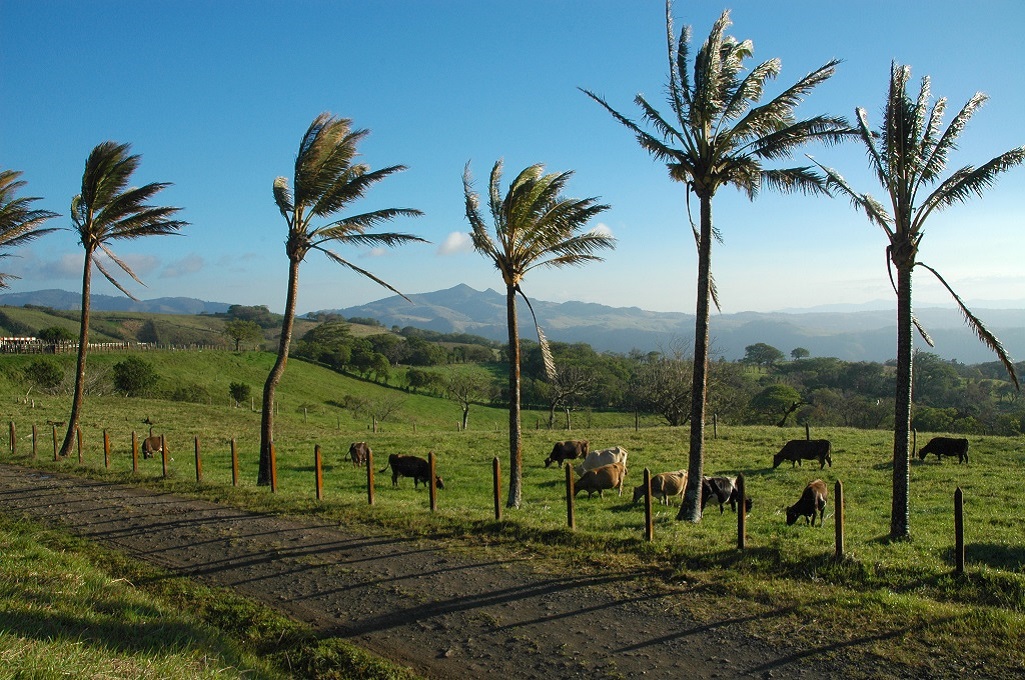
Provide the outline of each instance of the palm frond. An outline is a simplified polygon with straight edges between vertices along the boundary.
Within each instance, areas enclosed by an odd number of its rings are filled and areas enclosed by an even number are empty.
[[[146,286],[143,282],[134,272],[128,264],[121,259],[105,244],[101,242],[99,246],[103,253],[116,264],[135,281],[141,285]]]
[[[317,230],[310,241],[310,247],[316,247],[322,244],[330,242],[342,243],[371,248],[380,246],[393,247],[407,243],[430,243],[426,240],[416,235],[397,233],[366,233],[348,228],[344,226],[335,226],[335,227]]]
[[[15,197],[16,192],[27,184],[20,179],[21,171],[5,170],[0,173],[0,248],[13,248],[27,243],[55,230],[55,228],[43,228],[41,224],[60,215],[47,210],[32,209],[30,204],[41,199],[37,197]],[[17,278],[10,275],[6,275],[10,278]],[[4,287],[1,279],[0,287]]]
[[[985,102],[988,98],[982,93],[975,93],[955,116],[932,148],[928,149],[929,154],[925,161],[921,170],[921,178],[923,182],[934,182],[941,172],[945,169],[949,152],[956,149],[956,142],[974,114]],[[942,99],[938,102],[939,110],[934,116],[940,117],[943,110],[941,104],[946,102]]]
[[[532,317],[537,334],[544,367],[547,379],[551,382],[557,381],[557,375],[554,359],[550,346],[539,324],[531,303],[518,284],[514,288],[523,298],[527,304]]]
[[[910,320],[925,342],[931,347],[935,346],[934,342],[930,335],[914,314],[913,313]]]
[[[361,164],[353,167],[351,172],[339,177],[319,198],[311,210],[312,215],[325,216],[335,213],[350,203],[363,198],[370,188],[389,176],[407,169],[405,165],[395,165],[372,171],[366,166]]]
[[[330,260],[359,274],[369,279],[402,297],[405,300],[412,302],[409,298],[397,289],[368,271],[346,260],[331,250],[320,246],[315,246],[316,249],[324,253]]]
[[[280,176],[274,179],[273,188],[273,193],[276,205],[277,205],[282,216],[291,224],[292,217],[290,215],[294,210],[294,205],[293,196],[286,177]]]
[[[83,176],[81,194],[84,202],[95,210],[101,209],[122,192],[128,185],[130,177],[137,168],[142,159],[137,155],[128,155],[130,144],[121,144],[111,141],[107,141],[95,146],[87,159]]]
[[[826,178],[819,174],[809,167],[797,167],[793,168],[771,169],[762,171],[761,176],[762,184],[782,193],[792,193],[798,191],[806,195],[826,194],[830,196]]]
[[[138,301],[138,299],[117,281],[115,277],[106,270],[101,260],[97,258],[93,258],[93,262],[102,275],[113,285],[131,300]]]
[[[853,206],[864,211],[871,222],[881,227],[891,241],[894,236],[893,219],[886,210],[885,206],[868,194],[859,193],[848,183],[846,179],[835,170],[819,163],[812,156],[806,156],[822,170],[826,177],[826,190],[838,190],[849,198]]]
[[[955,203],[964,202],[974,196],[981,197],[985,189],[992,187],[999,175],[1025,162],[1025,145],[1003,153],[977,168],[967,166],[961,169],[939,185],[927,198],[920,208],[918,220],[922,220],[930,211],[943,209]]]

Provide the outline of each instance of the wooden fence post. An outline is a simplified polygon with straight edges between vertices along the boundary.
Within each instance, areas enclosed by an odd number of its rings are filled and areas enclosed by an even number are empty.
[[[567,510],[567,519],[569,530],[575,530],[574,497],[574,482],[572,465],[567,461],[565,464],[566,488]]]
[[[368,450],[367,459],[367,493],[368,505],[374,505],[374,468],[372,451]]]
[[[965,561],[964,529],[963,508],[963,492],[961,488],[957,487],[954,494],[955,545],[954,558],[955,556],[955,574],[961,575],[964,571]]]
[[[429,500],[431,512],[436,512],[437,508],[436,477],[435,473],[436,461],[434,452],[432,451],[428,453],[429,467]]]
[[[713,413],[713,439],[717,439],[717,413]]]
[[[276,493],[277,489],[276,453],[276,450],[274,442],[270,442],[270,486],[271,493]]]
[[[805,423],[806,436],[806,440],[810,440],[810,427],[809,423]]]
[[[37,428],[34,423],[32,426],[32,458],[36,460],[37,454]]]
[[[230,441],[232,483],[233,487],[238,487],[238,455],[236,441],[234,437]]]
[[[501,521],[501,497],[500,462],[497,456],[493,458],[493,491],[494,507],[495,521]]]
[[[316,498],[319,502],[323,497],[323,482],[322,459],[321,449],[320,445],[315,445],[314,458],[315,456],[315,484]]]
[[[200,447],[200,441],[198,436],[194,436],[195,465],[196,480],[197,484],[202,482],[202,467]]]
[[[835,531],[836,553],[836,559],[840,560],[843,559],[845,550],[845,520],[844,509],[843,486],[841,480],[835,481],[834,496],[834,507]]]
[[[744,475],[741,472],[737,477],[736,484],[739,501],[737,510],[738,520],[738,536],[737,549],[741,551],[746,550],[746,496]]]
[[[103,438],[104,460],[105,468],[109,470],[110,464],[110,444],[108,432],[105,428],[103,431]]]
[[[163,478],[167,478],[167,449],[165,436],[162,434],[160,435],[161,441],[162,471]]]
[[[10,438],[10,446],[12,457],[16,452],[16,439],[15,424],[13,420],[9,424]]]
[[[134,431],[132,431],[132,454],[133,470],[133,474],[138,474],[138,451],[139,453],[138,444],[137,433]]]
[[[83,464],[83,456],[82,435],[81,428],[76,426],[76,432],[78,455],[78,460],[79,464]]]
[[[53,450],[53,457],[54,461],[58,461],[58,453],[57,438],[56,425],[52,425]]]
[[[649,468],[644,468],[643,473],[643,482],[645,489],[645,502],[644,506],[645,514],[645,540],[649,542],[653,540],[652,496],[651,487],[651,474]]]

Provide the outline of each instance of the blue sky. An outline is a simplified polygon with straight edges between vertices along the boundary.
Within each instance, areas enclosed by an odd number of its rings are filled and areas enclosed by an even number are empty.
[[[290,174],[300,138],[315,115],[327,110],[373,131],[360,150],[372,168],[402,163],[410,168],[376,186],[356,208],[414,207],[427,215],[393,222],[387,229],[420,235],[433,243],[382,251],[352,250],[344,255],[408,294],[467,284],[478,289],[502,287],[498,271],[469,249],[460,175],[468,160],[482,191],[494,161],[504,159],[507,181],[529,164],[544,163],[549,171],[574,170],[569,196],[597,196],[613,206],[599,220],[619,241],[604,263],[528,275],[523,287],[529,296],[554,301],[579,300],[662,311],[694,312],[696,254],[685,211],[685,193],[620,125],[576,88],[591,88],[624,113],[635,115],[634,94],[662,104],[666,69],[663,0],[414,0],[258,2],[178,0],[110,1],[0,0],[0,167],[24,171],[28,195],[44,197],[37,205],[62,213],[57,226],[71,227],[67,206],[79,189],[84,162],[92,147],[108,139],[130,143],[143,160],[136,181],[172,181],[161,202],[183,207],[184,235],[119,244],[114,250],[133,266],[148,287],[125,281],[140,299],[175,295],[283,309],[286,282],[285,225],[272,200],[273,178]],[[816,90],[799,112],[850,115],[860,105],[878,123],[891,61],[911,64],[915,78],[930,75],[933,94],[949,98],[948,118],[978,89],[991,97],[965,132],[951,167],[978,163],[1025,142],[1025,97],[1015,55],[1025,23],[1025,4],[1018,0],[865,2],[850,3],[676,0],[675,26],[692,25],[696,49],[724,7],[732,9],[732,36],[754,40],[756,62],[779,56],[784,67],[769,96],[835,56],[844,60],[836,76]],[[760,311],[893,299],[885,269],[885,236],[844,200],[763,194],[754,202],[726,188],[714,200],[714,218],[726,241],[714,248],[713,264],[724,312]],[[964,298],[998,306],[1025,305],[1022,215],[1025,167],[1007,173],[985,197],[931,217],[919,259],[937,268]],[[4,270],[21,276],[11,289],[80,288],[81,248],[71,231],[59,231],[3,260]],[[390,292],[313,253],[301,268],[299,311],[342,308],[386,297]],[[860,147],[806,149],[845,175],[858,189],[880,196]],[[944,302],[947,295],[923,273],[916,275],[916,303]],[[94,290],[115,293],[100,277]]]

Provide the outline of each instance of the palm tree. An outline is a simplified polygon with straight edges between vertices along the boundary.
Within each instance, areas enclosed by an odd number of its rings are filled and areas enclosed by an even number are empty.
[[[326,245],[332,243],[362,246],[393,246],[412,241],[425,242],[421,237],[396,233],[366,233],[367,228],[400,216],[421,216],[422,211],[405,208],[389,208],[342,218],[320,226],[311,224],[315,218],[328,218],[364,196],[370,187],[392,174],[404,170],[406,166],[396,165],[373,171],[366,164],[353,162],[358,154],[357,146],[371,131],[351,128],[353,121],[322,113],[310,125],[300,144],[294,167],[294,191],[290,190],[287,177],[276,177],[273,187],[274,199],[288,226],[288,237],[285,243],[289,266],[285,308],[277,358],[264,386],[261,431],[261,451],[258,484],[270,484],[270,447],[273,441],[273,415],[275,390],[284,372],[294,325],[299,279],[299,266],[309,251],[320,250],[332,261],[356,272],[401,295],[397,290],[377,277],[343,258]]]
[[[522,441],[520,416],[521,356],[516,309],[516,293],[523,295],[520,284],[527,272],[539,268],[579,265],[603,259],[594,254],[597,250],[614,247],[614,238],[595,231],[579,232],[590,219],[608,209],[608,205],[596,203],[597,198],[566,198],[560,195],[573,172],[544,174],[544,166],[539,164],[524,169],[511,184],[503,200],[500,188],[502,162],[498,160],[492,169],[489,186],[489,206],[493,222],[494,238],[490,234],[479,204],[479,196],[474,192],[468,162],[463,178],[467,217],[472,229],[471,237],[475,249],[492,262],[501,273],[506,287],[510,366],[509,371],[509,390],[510,484],[507,505],[518,509],[521,502]],[[538,330],[550,376],[554,370],[544,337]]]
[[[654,131],[654,135],[615,110],[601,97],[589,91],[583,91],[635,134],[640,145],[657,159],[665,162],[671,179],[685,183],[688,194],[696,195],[700,208],[699,228],[690,220],[698,251],[698,266],[688,485],[678,518],[700,522],[700,484],[703,473],[704,433],[708,375],[710,301],[719,304],[711,269],[712,238],[720,238],[712,219],[712,200],[719,188],[730,185],[744,192],[753,200],[763,186],[786,192],[824,193],[822,179],[808,167],[765,169],[762,162],[787,157],[796,147],[812,141],[837,142],[848,128],[846,121],[825,115],[797,121],[793,111],[809,92],[834,74],[835,59],[812,72],[768,102],[759,105],[766,83],[780,72],[780,62],[777,58],[761,63],[743,75],[744,61],[754,53],[752,41],[738,41],[724,33],[731,24],[728,10],[722,13],[693,61],[693,81],[688,74],[690,28],[684,28],[678,41],[674,40],[670,0],[666,1],[666,22],[669,69],[668,102],[675,120],[664,117],[641,94],[634,97],[644,120]]]
[[[153,206],[146,203],[170,183],[151,183],[138,188],[128,188],[129,181],[141,161],[140,155],[129,155],[130,145],[107,141],[95,147],[86,161],[80,194],[74,197],[71,204],[71,216],[85,251],[79,341],[75,387],[67,432],[59,454],[66,457],[72,450],[83,401],[90,312],[91,278],[93,265],[119,290],[132,299],[137,299],[123,287],[108,270],[109,265],[97,257],[99,251],[137,282],[143,284],[129,266],[110,249],[109,242],[176,233],[188,222],[171,219],[181,208]]]
[[[27,183],[18,179],[22,173],[14,170],[2,170],[0,174],[0,257],[6,257],[10,254],[3,251],[31,241],[44,234],[54,231],[54,228],[41,228],[44,221],[60,216],[52,211],[30,209],[30,204],[40,199],[36,197],[14,197],[18,190]],[[18,277],[0,272],[0,288],[6,288],[8,280]]]
[[[978,167],[965,166],[943,178],[948,156],[972,115],[987,99],[981,92],[974,95],[943,130],[942,122],[947,100],[940,98],[930,105],[930,79],[923,77],[917,99],[911,99],[907,90],[911,67],[892,64],[882,129],[877,132],[870,131],[864,108],[856,108],[858,136],[867,148],[871,167],[889,197],[892,211],[868,194],[857,193],[838,172],[820,165],[831,187],[848,196],[855,207],[864,211],[871,222],[881,227],[888,239],[886,254],[892,284],[892,267],[898,272],[894,287],[897,297],[897,365],[893,462],[893,485],[890,538],[896,540],[909,539],[909,468],[911,407],[912,403],[913,326],[917,327],[928,344],[933,342],[912,314],[912,272],[918,265],[932,272],[954,298],[970,328],[998,355],[1017,388],[1018,382],[1013,364],[997,338],[989,332],[936,270],[917,259],[925,221],[933,212],[967,200],[991,186],[998,175],[1025,161],[1025,147],[1018,147],[997,156]]]

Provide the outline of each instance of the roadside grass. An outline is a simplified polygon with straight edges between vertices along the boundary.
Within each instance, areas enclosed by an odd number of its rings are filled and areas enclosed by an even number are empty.
[[[1025,541],[1022,537],[1025,501],[1020,491],[1025,453],[1024,438],[971,437],[971,464],[913,458],[911,469],[911,542],[889,542],[892,436],[889,432],[813,427],[812,436],[833,441],[833,466],[820,471],[816,462],[771,469],[772,456],[787,439],[804,438],[804,428],[732,427],[720,422],[716,438],[708,428],[705,474],[743,474],[754,505],[747,523],[747,550],[737,551],[736,515],[709,505],[700,524],[675,521],[677,507],[655,506],[655,541],[643,541],[643,504],[632,505],[631,486],[639,484],[645,466],[654,473],[686,467],[688,429],[653,426],[646,421],[636,430],[630,414],[608,415],[618,426],[555,431],[529,429],[524,432],[523,503],[521,509],[504,508],[501,522],[493,517],[491,462],[497,456],[503,472],[502,495],[508,490],[508,439],[502,410],[474,407],[468,431],[457,432],[458,404],[404,392],[403,420],[382,422],[375,434],[366,421],[323,405],[349,394],[395,392],[292,360],[282,384],[277,430],[278,493],[256,486],[259,413],[216,404],[194,404],[94,396],[86,402],[84,466],[74,457],[53,463],[49,432],[40,434],[36,460],[31,460],[30,424],[66,418],[67,398],[42,398],[33,410],[15,381],[0,376],[0,397],[9,403],[18,438],[17,453],[4,459],[195,495],[263,512],[315,515],[369,531],[428,536],[447,541],[454,549],[528,552],[543,562],[554,559],[577,569],[641,569],[663,588],[714,593],[731,608],[704,598],[681,597],[679,605],[700,619],[711,620],[727,611],[746,620],[751,634],[773,639],[800,634],[841,654],[854,644],[913,672],[955,667],[988,675],[1025,670]],[[589,438],[592,449],[621,444],[630,451],[628,484],[623,496],[576,497],[576,531],[567,529],[563,471],[542,466],[554,439]],[[172,358],[182,379],[227,383],[245,370],[264,377],[271,355],[203,352],[200,360],[193,352]],[[430,513],[427,492],[405,478],[393,489],[389,472],[379,473],[391,452],[425,456],[433,451],[446,488],[438,492],[438,511]],[[131,474],[130,436],[145,416],[157,423],[155,432],[167,435],[172,458],[168,479],[162,479],[160,459],[141,461],[139,475]],[[830,492],[825,527],[785,526],[784,508],[796,501],[807,481],[823,478]],[[953,493],[958,486],[965,492],[967,573],[953,575]],[[349,442],[367,440],[374,449],[376,503],[367,505],[366,470],[353,468],[346,457]],[[842,481],[845,496],[846,550],[844,560],[834,559],[834,482]],[[325,483],[324,500],[315,500],[313,450],[322,446]],[[240,486],[231,487],[229,441],[235,438],[240,454]],[[196,484],[193,438],[200,438],[204,482]],[[103,468],[102,429],[107,429],[112,441],[111,468]],[[920,447],[932,434],[918,433]]]

